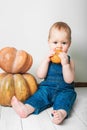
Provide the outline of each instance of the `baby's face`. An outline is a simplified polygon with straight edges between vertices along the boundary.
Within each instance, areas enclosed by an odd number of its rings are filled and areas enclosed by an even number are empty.
[[[55,49],[60,50],[63,52],[67,52],[70,45],[70,44],[67,33],[63,30],[53,29],[52,30],[50,36],[49,42],[49,46],[51,50],[57,50]]]

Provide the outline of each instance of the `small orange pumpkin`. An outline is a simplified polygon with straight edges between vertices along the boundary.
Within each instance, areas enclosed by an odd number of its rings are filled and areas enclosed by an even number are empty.
[[[35,78],[32,74],[28,73],[22,74],[15,74],[1,73],[0,76],[0,104],[6,106],[11,106],[11,100],[14,95],[16,96],[18,100],[23,101],[25,101],[27,98],[35,93],[37,89],[37,83]]]
[[[23,50],[16,50],[16,48],[12,47],[6,47],[0,50],[0,66],[5,72],[10,73],[24,73],[28,70],[29,70],[32,65],[33,61],[33,60],[32,56],[25,51]]]
[[[52,56],[51,56],[50,60],[54,63],[61,63],[61,60],[59,56],[58,55],[58,54],[63,51],[60,50],[56,50],[56,53]]]

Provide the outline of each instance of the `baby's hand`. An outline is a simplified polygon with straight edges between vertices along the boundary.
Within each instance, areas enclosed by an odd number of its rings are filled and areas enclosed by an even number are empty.
[[[50,50],[47,56],[50,62],[50,57],[52,57],[55,53],[55,51],[54,50]]]
[[[62,52],[59,54],[59,58],[60,56],[62,66],[65,65],[69,63],[68,61],[68,57],[66,53],[64,52]]]
[[[49,58],[55,54],[55,51],[54,50],[50,50],[48,56]]]
[[[50,57],[54,55],[55,53],[56,52],[52,50],[51,49],[46,57],[45,56],[44,62],[50,62]]]

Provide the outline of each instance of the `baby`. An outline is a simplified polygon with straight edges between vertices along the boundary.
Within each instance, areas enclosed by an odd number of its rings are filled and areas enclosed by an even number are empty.
[[[24,118],[30,115],[31,113],[36,114],[37,114],[46,109],[52,106],[53,108],[51,114],[53,117],[52,121],[54,122],[52,123],[58,124],[62,123],[67,116],[69,115],[74,103],[76,99],[76,95],[77,95],[74,89],[74,82],[75,68],[74,63],[70,56],[68,54],[68,50],[71,44],[71,30],[69,26],[66,23],[62,22],[55,22],[51,27],[49,31],[48,42],[48,43],[50,50],[48,54],[43,60],[40,65],[37,71],[37,77],[43,79],[43,80],[39,85],[39,87],[35,94],[30,97],[23,103],[21,102],[14,96],[11,101],[11,104],[13,108],[16,112],[21,118]],[[58,55],[59,59],[60,57],[61,63],[54,63],[51,61],[51,57],[56,54],[56,50],[61,50]]]

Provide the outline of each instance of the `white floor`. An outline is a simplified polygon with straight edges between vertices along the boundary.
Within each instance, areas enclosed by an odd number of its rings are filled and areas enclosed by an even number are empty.
[[[63,124],[59,125],[54,125],[51,121],[52,118],[50,114],[52,109],[53,108],[50,108],[42,112],[38,115],[31,115],[25,119],[23,119],[19,118],[19,117],[12,108],[8,107],[6,107],[0,106],[0,130],[87,130],[87,87],[82,87],[80,88],[76,88],[76,90],[78,94],[78,96],[73,109],[69,118],[65,120]]]

